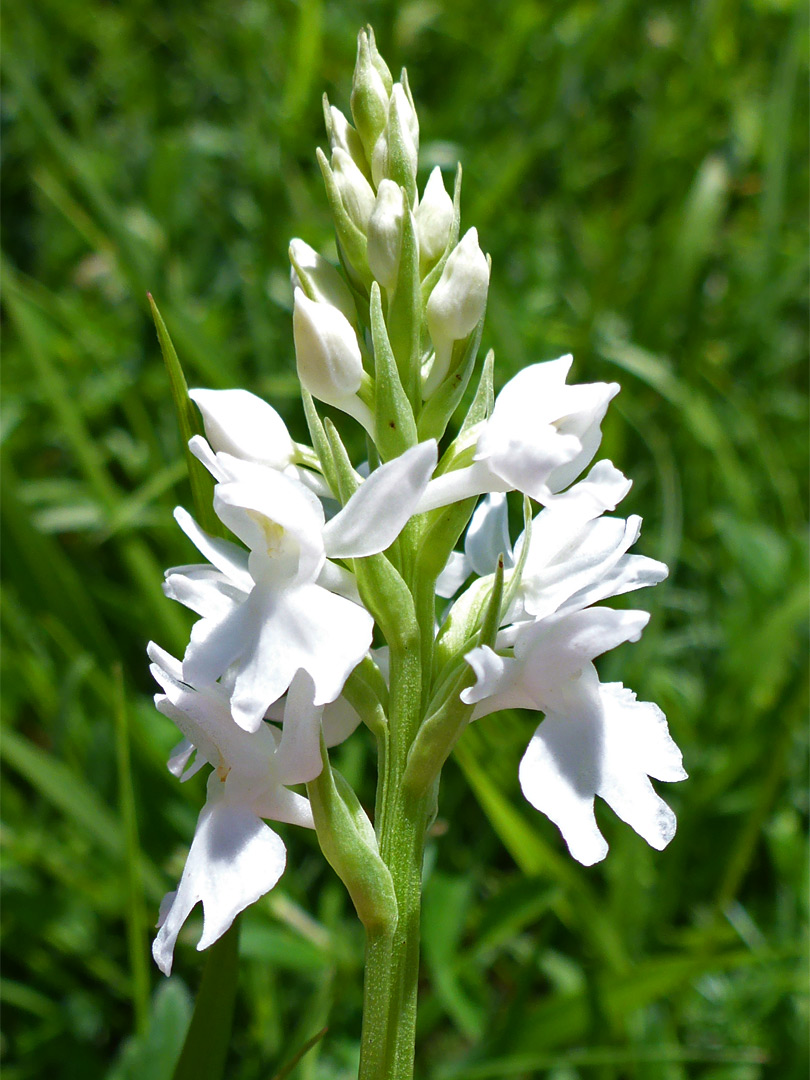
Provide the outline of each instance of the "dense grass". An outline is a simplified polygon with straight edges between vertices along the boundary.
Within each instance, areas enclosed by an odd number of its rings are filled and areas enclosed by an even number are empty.
[[[443,781],[441,814],[428,855],[418,1076],[428,1079],[750,1080],[806,1076],[806,522],[807,36],[803,5],[785,0],[715,0],[657,7],[637,2],[391,4],[245,1],[162,4],[6,0],[4,117],[5,235],[3,700],[4,754],[3,1077],[166,1078],[203,968],[190,927],[168,984],[147,961],[148,938],[160,895],[177,880],[202,794],[199,778],[180,788],[164,767],[175,732],[152,708],[143,647],[150,636],[179,651],[189,620],[160,594],[162,568],[192,555],[170,518],[175,502],[191,503],[179,437],[145,295],[158,298],[191,383],[263,392],[304,436],[294,378],[286,245],[294,234],[324,248],[331,236],[313,148],[321,142],[320,91],[346,108],[357,26],[371,18],[391,65],[407,63],[422,119],[424,165],[464,163],[463,223],[477,225],[494,269],[485,346],[495,348],[501,382],[525,363],[573,350],[579,379],[619,378],[624,389],[606,426],[604,449],[636,482],[623,509],[646,516],[641,550],[670,562],[672,578],[645,601],[656,607],[644,639],[601,667],[665,708],[692,779],[665,792],[679,813],[679,836],[659,855],[607,812],[599,816],[612,847],[606,863],[586,871],[569,859],[554,828],[520,798],[515,769],[534,721],[521,715],[490,718],[468,732]],[[358,1045],[362,937],[344,894],[310,836],[286,830],[291,865],[280,886],[244,919],[237,1019],[229,1078],[267,1078],[324,1024],[330,1033],[291,1074],[298,1080],[351,1078]],[[370,802],[373,756],[361,733],[342,750],[342,767]]]

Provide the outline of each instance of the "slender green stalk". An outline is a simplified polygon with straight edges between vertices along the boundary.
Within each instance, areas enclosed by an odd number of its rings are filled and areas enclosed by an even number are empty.
[[[422,720],[422,634],[418,622],[391,647],[389,718],[386,734],[379,739],[379,772],[376,828],[382,859],[391,871],[397,903],[398,918],[393,931],[370,932],[367,937],[363,1024],[359,1080],[410,1080],[413,1074],[418,979],[422,865],[426,827],[429,817],[429,799],[408,797],[402,782],[409,751]]]

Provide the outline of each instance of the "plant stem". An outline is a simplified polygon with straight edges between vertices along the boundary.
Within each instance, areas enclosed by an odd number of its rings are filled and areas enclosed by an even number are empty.
[[[377,828],[381,856],[392,874],[399,916],[393,932],[370,933],[367,937],[363,1024],[359,1080],[411,1080],[413,1075],[419,954],[422,861],[430,800],[410,797],[404,792],[402,782],[407,756],[421,720],[421,664],[418,628],[413,634],[391,646],[391,681],[388,731],[384,746],[380,746]]]

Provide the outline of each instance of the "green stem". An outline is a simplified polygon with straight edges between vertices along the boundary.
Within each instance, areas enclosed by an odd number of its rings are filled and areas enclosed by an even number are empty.
[[[385,747],[381,746],[377,829],[381,856],[392,874],[399,918],[393,931],[374,931],[367,936],[363,1026],[359,1080],[411,1080],[413,1075],[419,954],[422,861],[429,808],[427,799],[409,797],[401,785],[408,753],[421,721],[421,664],[419,634],[415,632],[391,647],[391,682],[388,731]]]

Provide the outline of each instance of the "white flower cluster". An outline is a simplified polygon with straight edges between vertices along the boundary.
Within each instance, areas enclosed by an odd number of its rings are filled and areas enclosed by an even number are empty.
[[[295,443],[273,407],[244,390],[192,391],[206,430],[189,447],[215,479],[214,511],[238,543],[206,534],[182,508],[174,516],[207,562],[168,570],[164,591],[199,615],[181,663],[151,644],[152,672],[162,688],[155,702],[185,735],[168,767],[183,780],[207,762],[214,768],[180,886],[165,900],[153,955],[168,974],[179,929],[197,901],[204,907],[202,949],[222,935],[237,913],[272,887],[284,869],[286,849],[264,819],[314,826],[310,802],[289,787],[313,781],[325,766],[324,749],[349,736],[361,720],[344,694],[357,665],[370,664],[384,687],[384,654],[371,652],[376,610],[386,605],[362,567],[389,552],[412,520],[444,554],[429,586],[441,597],[454,598],[442,625],[428,628],[440,642],[448,626],[470,613],[456,662],[467,676],[450,703],[467,721],[513,706],[545,713],[519,768],[526,799],[557,823],[575,858],[588,865],[607,854],[592,811],[597,794],[652,845],[661,849],[674,835],[674,816],[653,790],[648,777],[675,781],[685,776],[661,711],[617,684],[600,684],[592,660],[622,642],[638,639],[648,615],[593,606],[606,598],[657,583],[667,575],[664,565],[627,552],[639,535],[640,519],[609,517],[631,485],[609,461],[599,461],[576,483],[599,449],[601,424],[617,384],[567,385],[571,356],[531,366],[508,381],[493,402],[486,400],[486,370],[476,400],[483,403],[439,461],[438,443],[472,373],[491,272],[474,228],[459,238],[458,207],[434,168],[419,199],[416,182],[419,129],[407,80],[394,84],[369,35],[361,34],[352,100],[353,124],[326,103],[331,159],[320,155],[345,275],[300,239],[291,243],[295,351],[315,449]],[[308,395],[352,415],[370,435],[374,465],[363,475],[340,456],[342,445],[321,422]],[[511,546],[506,492],[520,492],[543,507]],[[479,597],[492,592],[499,561],[505,601],[490,639],[482,640]],[[464,515],[459,525],[444,524],[449,507]],[[451,550],[468,521],[463,551]]]

